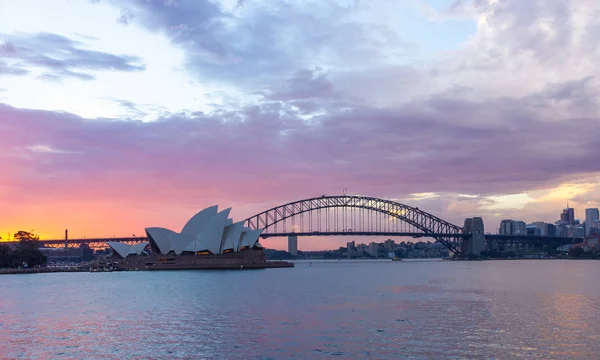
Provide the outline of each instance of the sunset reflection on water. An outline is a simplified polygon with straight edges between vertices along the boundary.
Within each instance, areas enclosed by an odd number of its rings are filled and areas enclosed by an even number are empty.
[[[600,286],[593,280],[598,262],[578,261],[417,262],[313,262],[311,267],[299,262],[295,268],[254,271],[208,271],[50,274],[3,276],[0,300],[0,358],[86,358],[273,359],[308,359],[337,357],[345,359],[386,358],[392,359],[491,358],[597,359],[600,348],[597,326],[599,322]]]

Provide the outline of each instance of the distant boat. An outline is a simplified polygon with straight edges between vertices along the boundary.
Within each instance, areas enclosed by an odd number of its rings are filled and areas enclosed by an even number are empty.
[[[402,259],[397,257],[393,257],[392,260],[393,261],[402,261]]]

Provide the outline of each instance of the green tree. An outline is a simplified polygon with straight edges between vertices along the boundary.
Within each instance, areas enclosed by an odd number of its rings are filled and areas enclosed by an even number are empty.
[[[46,257],[39,249],[40,247],[39,236],[33,233],[24,231],[20,231],[15,234],[14,238],[19,241],[13,251],[13,259],[14,263],[13,266],[19,266],[26,264],[30,267],[46,264]]]
[[[1,245],[0,243],[0,268],[8,268],[13,266],[13,256],[11,248],[7,245]]]
[[[33,231],[29,232],[21,230],[16,233],[13,235],[14,240],[27,240],[38,241],[39,239],[39,235],[35,234]]]

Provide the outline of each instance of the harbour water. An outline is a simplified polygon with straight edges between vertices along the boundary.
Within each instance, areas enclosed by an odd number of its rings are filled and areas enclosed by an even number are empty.
[[[240,271],[196,271],[39,274],[33,275],[5,275],[0,278],[0,359],[41,359],[314,359],[329,358],[354,359],[597,359],[600,352],[600,286],[598,279],[600,261],[484,261],[478,262],[420,261],[324,261],[298,262],[295,268]]]

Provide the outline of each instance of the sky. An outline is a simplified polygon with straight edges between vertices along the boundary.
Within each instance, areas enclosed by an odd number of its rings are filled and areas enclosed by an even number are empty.
[[[279,0],[0,0],[0,236],[32,228],[44,239],[62,238],[67,227],[71,238],[142,234],[145,227],[158,226],[179,230],[190,216],[206,206],[232,207],[231,216],[240,220],[275,206],[308,197],[346,193],[389,199],[417,207],[460,226],[466,217],[482,216],[488,232],[495,232],[502,218],[554,222],[568,202],[582,221],[585,208],[600,206],[600,67],[600,3],[595,0]],[[300,239],[300,250],[335,248],[347,240],[342,238]],[[266,239],[263,245],[285,249],[286,239]]]

